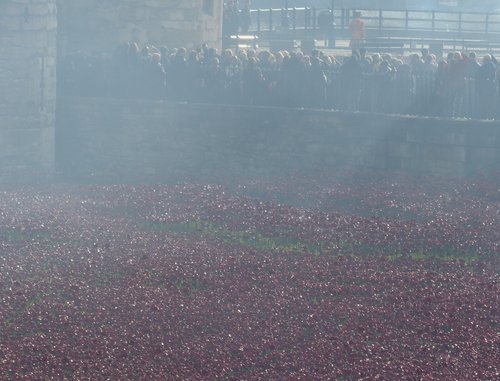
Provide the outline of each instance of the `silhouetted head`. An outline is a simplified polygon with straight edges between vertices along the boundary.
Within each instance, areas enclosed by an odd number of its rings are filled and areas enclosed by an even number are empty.
[[[138,44],[135,42],[133,43],[131,43],[129,47],[129,54],[131,55],[135,55],[139,53],[140,51]]]
[[[186,48],[182,47],[178,49],[176,54],[177,56],[177,57],[181,58],[185,58],[187,56],[187,52]]]
[[[158,53],[153,53],[152,56],[152,61],[155,63],[160,63],[161,59],[161,55]]]

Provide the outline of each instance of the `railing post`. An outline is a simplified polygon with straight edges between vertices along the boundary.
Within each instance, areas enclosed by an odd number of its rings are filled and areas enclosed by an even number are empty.
[[[272,10],[273,9],[269,8],[269,28],[271,32],[273,29],[273,19]]]
[[[310,12],[311,14],[311,10],[309,7],[305,7],[304,14],[304,26],[306,31],[308,30],[311,25],[311,17]]]
[[[409,20],[409,12],[410,11],[406,10],[405,15],[405,31],[408,32]]]
[[[435,31],[435,11],[432,11],[432,33],[434,37]]]
[[[459,16],[458,29],[460,35],[462,32],[462,12],[459,12]]]
[[[292,18],[292,26],[294,33],[296,29],[296,7],[293,7],[292,14],[293,15]]]
[[[485,34],[488,35],[489,31],[489,13],[486,13],[485,22]]]
[[[313,26],[313,30],[316,30],[317,28],[317,12],[316,8],[313,8],[313,20],[312,24]]]

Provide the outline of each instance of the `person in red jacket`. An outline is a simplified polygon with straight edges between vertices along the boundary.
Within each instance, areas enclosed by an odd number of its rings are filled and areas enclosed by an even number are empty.
[[[353,50],[363,47],[365,38],[365,25],[361,18],[361,12],[355,10],[354,14],[354,18],[351,22],[349,28],[350,28],[351,36],[350,46]]]

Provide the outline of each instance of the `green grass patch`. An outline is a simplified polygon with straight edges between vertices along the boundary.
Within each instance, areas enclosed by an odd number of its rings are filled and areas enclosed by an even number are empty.
[[[49,233],[42,231],[29,231],[18,228],[8,228],[0,227],[0,240],[13,243],[30,241],[34,240],[47,239],[49,238]]]
[[[196,220],[196,221],[169,223],[147,221],[142,224],[143,229],[182,234],[191,234],[207,236],[217,239],[230,244],[236,244],[254,248],[258,250],[289,253],[292,252],[307,252],[318,255],[324,253],[327,249],[326,243],[314,244],[303,242],[293,237],[282,236],[278,237],[269,237],[255,231],[241,231],[228,229],[223,226],[210,221],[206,221]]]
[[[185,278],[176,280],[174,283],[175,287],[180,290],[186,290],[193,293],[207,289],[208,289],[208,285],[201,282],[196,278],[192,277],[187,277]]]
[[[354,253],[372,253],[380,255],[383,249],[362,244],[354,245],[350,242],[328,242],[310,243],[302,241],[294,237],[282,235],[275,237],[266,236],[256,231],[231,230],[222,225],[210,221],[195,220],[186,222],[164,222],[144,221],[140,224],[143,229],[178,234],[186,234],[206,236],[219,240],[229,244],[247,246],[258,250],[282,253],[305,252],[315,255],[358,256]],[[393,260],[409,259],[414,261],[437,260],[447,262],[461,260],[468,264],[473,264],[486,257],[472,250],[458,251],[451,247],[445,247],[435,251],[429,252],[422,250],[410,252],[403,252],[401,248],[394,247],[386,250],[384,257]]]

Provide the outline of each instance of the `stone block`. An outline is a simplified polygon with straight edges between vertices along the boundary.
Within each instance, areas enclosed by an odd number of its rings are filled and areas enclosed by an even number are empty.
[[[408,143],[404,142],[387,141],[387,154],[388,156],[397,157],[408,157],[412,155],[412,145]]]
[[[406,142],[411,143],[425,143],[426,139],[426,133],[421,129],[415,128],[411,128],[406,130]]]
[[[486,125],[481,128],[472,128],[467,131],[466,138],[466,143],[467,147],[484,147],[490,148],[494,147],[498,145],[500,141],[500,134],[498,126],[492,126]]]
[[[364,167],[369,168],[380,169],[384,169],[388,168],[389,163],[388,162],[390,158],[385,155],[369,154],[363,156],[361,161],[358,163],[360,164]]]
[[[468,147],[467,152],[467,169],[469,174],[473,174],[477,172],[482,172],[486,170],[489,170],[493,172],[500,169],[500,149],[493,147]]]
[[[460,131],[455,131],[452,129],[428,129],[425,140],[426,143],[434,144],[453,145],[465,145],[465,134]]]
[[[462,163],[466,161],[466,151],[465,147],[461,146],[447,145],[435,145],[430,144],[423,146],[421,151],[422,157],[430,160],[437,161],[459,162]]]

